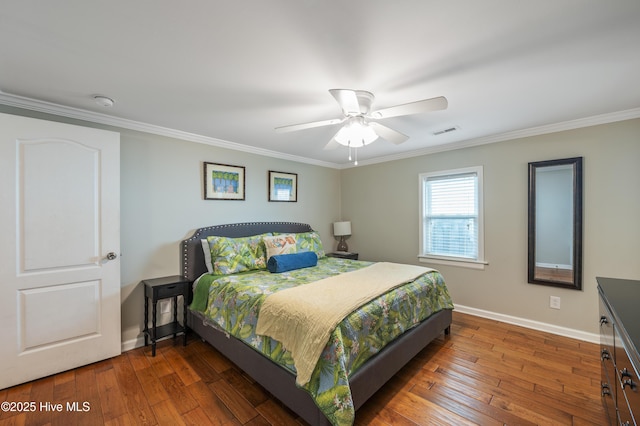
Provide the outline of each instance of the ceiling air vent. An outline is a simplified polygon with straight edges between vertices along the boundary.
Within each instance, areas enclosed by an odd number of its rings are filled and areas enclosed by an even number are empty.
[[[437,136],[459,130],[459,126],[454,126],[449,128],[448,128],[434,132],[433,135]]]

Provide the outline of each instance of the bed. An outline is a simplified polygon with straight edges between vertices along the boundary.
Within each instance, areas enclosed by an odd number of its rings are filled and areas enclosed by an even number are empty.
[[[187,323],[189,328],[227,357],[241,369],[303,419],[313,425],[348,424],[353,422],[355,411],[423,348],[440,335],[450,333],[453,306],[441,275],[435,270],[418,279],[432,282],[438,297],[436,301],[418,302],[421,318],[408,326],[401,326],[401,335],[391,338],[390,342],[379,343],[384,347],[371,349],[374,354],[364,361],[352,355],[350,365],[331,366],[331,372],[342,370],[340,374],[347,382],[345,386],[338,386],[338,373],[334,373],[336,393],[331,410],[327,409],[327,393],[320,395],[317,388],[309,389],[312,383],[317,387],[319,382],[326,382],[326,364],[323,368],[319,362],[310,382],[303,386],[296,382],[296,369],[292,366],[290,357],[278,350],[278,357],[273,356],[274,348],[283,349],[277,340],[255,335],[255,330],[249,330],[244,322],[233,328],[220,318],[228,318],[229,312],[221,313],[222,309],[244,297],[235,295],[230,300],[213,292],[232,281],[247,279],[254,290],[264,286],[255,284],[261,275],[269,279],[283,278],[291,281],[294,277],[317,273],[324,268],[337,273],[357,271],[352,276],[366,269],[372,263],[326,257],[318,237],[309,224],[290,222],[252,222],[213,226],[197,229],[192,236],[181,242],[182,274],[194,284],[190,298]],[[272,274],[267,270],[248,271],[226,275],[222,281],[208,273],[212,264],[203,241],[213,241],[229,239],[233,241],[261,235],[283,235],[314,236],[311,246],[298,247],[299,251],[311,250],[317,252],[319,258],[316,266],[279,274]],[[328,351],[345,352],[342,343],[326,344],[322,357],[328,358]],[[214,300],[222,299],[223,307],[213,307]],[[333,331],[330,340],[339,340],[335,335],[343,325]],[[404,301],[407,297],[403,285],[401,292]],[[207,305],[202,305],[203,294],[206,301]],[[207,283],[216,283],[210,289]],[[220,314],[215,321],[213,313]],[[378,302],[385,306],[382,299]],[[385,297],[392,297],[390,292]],[[328,387],[325,383],[323,391]]]

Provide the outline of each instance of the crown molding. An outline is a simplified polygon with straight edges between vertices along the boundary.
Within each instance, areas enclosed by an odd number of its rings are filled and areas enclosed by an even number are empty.
[[[39,112],[111,126],[174,138],[254,154],[331,168],[339,168],[339,164],[317,160],[237,143],[169,128],[95,112],[44,101],[6,93],[0,91],[0,104]]]
[[[122,118],[100,113],[6,93],[0,91],[0,103],[9,106],[111,126],[174,138],[254,154],[335,169],[346,169],[410,158],[442,152],[552,133],[633,119],[640,118],[640,108],[636,108],[627,110],[525,129],[433,146],[427,148],[364,160],[359,160],[357,167],[351,163],[342,164],[317,160],[237,143],[155,125]]]
[[[514,131],[477,138],[433,146],[428,148],[365,160],[359,160],[359,165],[347,164],[343,165],[343,169],[375,164],[437,153],[482,145],[518,139],[576,129],[634,119],[640,118],[640,107],[627,110],[605,114],[563,122]]]

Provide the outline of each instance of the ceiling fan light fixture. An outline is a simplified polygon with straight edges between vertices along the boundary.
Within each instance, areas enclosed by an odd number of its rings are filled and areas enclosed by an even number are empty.
[[[342,145],[354,148],[362,147],[371,143],[379,137],[369,125],[365,123],[363,117],[352,117],[345,126],[342,127],[335,136],[335,140]]]
[[[371,92],[361,90],[341,89],[330,89],[329,91],[342,109],[343,117],[339,118],[278,127],[274,128],[277,133],[283,133],[343,123],[344,124],[325,146],[325,150],[333,149],[340,145],[348,147],[349,151],[349,161],[351,161],[351,152],[353,148],[356,159],[353,163],[357,165],[357,149],[369,144],[380,138],[397,145],[405,142],[410,137],[376,121],[382,119],[417,114],[446,109],[448,105],[447,99],[442,96],[388,107],[380,110],[372,111],[372,105],[375,98]]]

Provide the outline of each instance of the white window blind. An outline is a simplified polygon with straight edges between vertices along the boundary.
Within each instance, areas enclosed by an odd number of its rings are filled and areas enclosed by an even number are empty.
[[[421,210],[421,255],[476,261],[482,261],[481,228],[481,167],[454,171],[424,174],[420,174],[422,203]]]

